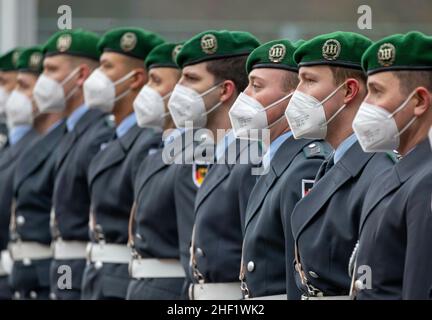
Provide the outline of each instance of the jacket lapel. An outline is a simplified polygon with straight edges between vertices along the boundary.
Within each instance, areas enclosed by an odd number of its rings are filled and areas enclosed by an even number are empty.
[[[382,185],[381,184],[376,192],[370,193],[372,198],[370,202],[365,203],[365,208],[362,213],[359,232],[361,232],[366,221],[372,211],[381,200],[400,186],[419,171],[419,163],[418,159],[432,159],[429,142],[427,139],[421,143],[410,153],[393,167],[390,172],[390,176],[385,178]],[[423,161],[423,163],[429,164],[430,160]]]
[[[14,145],[9,145],[6,149],[2,151],[0,159],[0,170],[1,170],[10,166],[12,162],[16,160],[23,148],[25,148],[33,139],[37,138],[37,133],[33,128],[28,132]]]
[[[89,172],[89,182],[91,185],[95,178],[103,172],[121,162],[122,162],[127,155],[134,142],[142,131],[144,130],[135,125],[130,128],[126,134],[120,138],[114,140],[109,143],[105,149],[99,151],[92,161],[91,166]]]
[[[297,140],[292,137],[290,137],[280,146],[270,164],[270,171],[265,175],[259,178],[252,191],[246,214],[246,228],[248,224],[258,212],[269,191],[277,181],[279,178],[291,164],[294,159],[305,146],[311,143],[311,141],[303,139]]]
[[[26,155],[20,161],[21,167],[17,169],[15,177],[15,189],[17,189],[25,179],[35,171],[52,153],[59,142],[63,136],[65,131],[65,124],[63,120],[57,127],[50,132],[44,137],[37,141],[32,148],[26,151]]]
[[[86,112],[78,122],[73,130],[69,132],[65,135],[63,140],[59,147],[59,152],[57,161],[56,168],[59,169],[75,143],[92,124],[105,115],[104,113],[99,110],[95,109],[91,109]]]
[[[291,219],[291,223],[294,236],[296,240],[304,229],[336,191],[348,181],[357,176],[373,155],[373,153],[364,153],[357,141],[337,163],[333,166],[331,170],[322,177],[306,196],[296,206]]]

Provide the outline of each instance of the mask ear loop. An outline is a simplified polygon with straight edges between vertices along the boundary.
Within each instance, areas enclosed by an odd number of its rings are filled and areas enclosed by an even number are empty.
[[[62,87],[67,83],[79,72],[80,68],[78,67],[76,68],[75,68],[73,72],[70,74],[60,83]],[[69,93],[66,97],[65,95],[65,101],[67,101],[78,91],[79,87],[77,86],[75,86]]]
[[[291,92],[291,93],[274,102],[259,112],[268,110],[279,104],[279,103],[288,99],[291,98],[294,93],[295,92]],[[266,127],[266,129],[270,129],[280,122],[284,119],[286,119],[284,112],[281,117],[276,120],[271,124]]]
[[[137,71],[133,70],[131,71],[121,78],[117,80],[113,83],[114,85],[114,87],[124,82],[137,73],[135,72]],[[114,103],[120,100],[126,96],[130,93],[131,89],[127,89],[127,90],[116,97],[114,99]]]
[[[334,115],[330,117],[330,119],[325,122],[325,123],[321,125],[321,128],[326,126],[332,121],[345,109],[346,105],[345,103],[344,105],[342,105]],[[346,83],[346,81],[339,86],[328,96],[323,100],[320,102],[323,106],[323,104],[331,99]]]
[[[408,103],[411,99],[416,93],[416,91],[413,91],[404,102],[402,105],[397,108],[394,112],[387,116],[388,119],[393,118],[395,114],[396,114],[400,111],[405,108]],[[395,137],[399,137],[414,123],[417,119],[418,118],[414,116],[408,123],[408,124],[401,129]]]
[[[162,97],[162,100],[165,101],[171,96],[173,91],[170,91],[169,93]],[[170,116],[170,112],[166,112],[161,115],[161,119],[163,119],[167,117],[169,114]]]
[[[215,85],[198,96],[202,97],[206,95],[214,90],[218,87],[223,84],[224,81],[221,82]],[[207,111],[201,114],[201,116],[207,115],[209,114],[218,108],[222,103],[220,100],[218,103]]]

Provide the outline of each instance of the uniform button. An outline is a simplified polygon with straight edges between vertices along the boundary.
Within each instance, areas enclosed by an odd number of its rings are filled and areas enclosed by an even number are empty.
[[[255,265],[253,261],[249,261],[247,265],[247,269],[249,272],[253,272],[255,268]]]
[[[57,300],[57,297],[55,293],[53,292],[51,292],[49,296],[50,300]]]
[[[359,291],[363,290],[364,289],[364,285],[362,281],[360,280],[356,280],[354,286],[355,284],[355,288]]]
[[[37,299],[37,295],[38,296],[36,292],[34,291],[30,291],[30,298],[33,299]]]
[[[18,226],[22,226],[25,222],[25,220],[24,216],[20,216],[22,215],[18,216],[17,215],[16,221]]]
[[[94,265],[97,270],[98,268],[98,270],[102,268],[103,267],[103,263],[100,261],[96,261]]]
[[[319,278],[318,274],[317,274],[313,271],[309,271],[309,275],[314,278],[316,279]]]
[[[14,299],[18,300],[22,298],[21,297],[20,292],[16,291],[14,293]]]
[[[316,145],[317,144],[313,143],[308,146],[311,150],[312,149],[316,147]]]
[[[196,250],[196,254],[200,256],[204,256],[204,253],[202,249],[201,248],[197,248]]]

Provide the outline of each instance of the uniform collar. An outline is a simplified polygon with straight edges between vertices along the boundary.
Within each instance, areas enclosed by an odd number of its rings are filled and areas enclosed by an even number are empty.
[[[344,155],[349,148],[356,142],[357,142],[357,138],[355,134],[353,133],[340,144],[336,149],[334,153],[334,163],[336,164]]]
[[[45,135],[50,133],[51,132],[56,128],[62,123],[63,123],[63,119],[61,119],[59,120],[50,126],[46,132]]]
[[[116,130],[116,134],[118,138],[120,138],[126,134],[129,130],[131,128],[137,123],[136,117],[134,112],[132,112],[132,113],[125,117],[117,127]]]
[[[268,168],[270,164],[272,159],[281,145],[288,139],[293,135],[292,131],[287,131],[281,135],[271,142],[269,149],[266,152],[263,157],[262,163],[264,168]]]
[[[30,125],[17,125],[10,130],[9,135],[9,141],[10,145],[13,145],[20,141],[25,135],[27,133],[31,130],[32,126]]]
[[[83,104],[72,112],[70,116],[67,118],[66,123],[67,128],[68,132],[72,131],[75,127],[78,122],[81,118],[89,109],[86,105]]]

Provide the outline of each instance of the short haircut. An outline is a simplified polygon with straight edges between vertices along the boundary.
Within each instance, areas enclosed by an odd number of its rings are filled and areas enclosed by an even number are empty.
[[[283,77],[281,87],[284,92],[288,92],[294,90],[295,90],[299,83],[299,81],[298,74],[294,72],[289,71],[285,71]]]
[[[94,70],[99,67],[99,62],[95,60],[89,58],[83,57],[70,56],[69,58],[72,68],[75,68],[82,64],[86,64],[90,69],[90,70]]]
[[[247,56],[239,56],[207,61],[207,71],[212,74],[215,78],[217,82],[221,82],[225,80],[229,80],[233,81],[236,87],[238,93],[244,91],[248,84],[248,78],[246,70],[246,66]]]
[[[403,94],[408,95],[412,92],[418,87],[424,87],[430,92],[432,92],[432,71],[393,71],[394,75],[399,79],[399,89]]]
[[[353,78],[361,82],[362,82],[365,86],[367,81],[367,77],[365,73],[361,70],[354,69],[341,67],[330,67],[330,68],[332,72],[335,83],[337,85],[341,84],[350,78]]]

